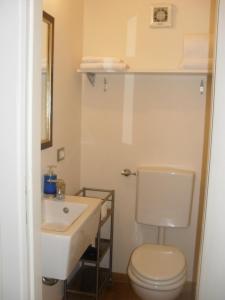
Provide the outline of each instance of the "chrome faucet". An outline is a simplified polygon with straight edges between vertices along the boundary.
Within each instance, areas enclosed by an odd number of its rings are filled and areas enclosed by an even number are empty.
[[[63,200],[65,197],[65,189],[66,185],[63,179],[51,180],[50,178],[49,181],[51,183],[56,183],[56,199],[61,200]]]
[[[63,200],[65,197],[65,188],[66,186],[64,180],[60,179],[58,179],[56,183],[56,198],[59,200]]]

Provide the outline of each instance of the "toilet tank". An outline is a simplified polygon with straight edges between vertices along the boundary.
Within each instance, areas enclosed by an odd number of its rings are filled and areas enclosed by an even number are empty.
[[[191,208],[193,195],[194,171],[157,167],[139,167],[137,174],[137,194],[136,215],[136,219],[138,223],[146,224],[150,225],[168,227],[187,227],[190,222]]]

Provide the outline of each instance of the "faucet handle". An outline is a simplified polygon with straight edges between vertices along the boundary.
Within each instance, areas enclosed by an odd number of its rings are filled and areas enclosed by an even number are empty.
[[[66,185],[64,181],[65,180],[59,179],[56,182],[56,198],[60,200],[63,200],[65,197],[65,191]]]

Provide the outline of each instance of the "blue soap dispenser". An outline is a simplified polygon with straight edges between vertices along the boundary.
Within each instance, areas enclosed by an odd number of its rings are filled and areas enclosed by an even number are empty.
[[[51,165],[49,166],[48,167],[48,173],[44,175],[44,194],[48,196],[49,197],[55,197],[56,193],[56,184],[57,176],[58,175],[54,174],[54,168],[56,168],[56,166]]]

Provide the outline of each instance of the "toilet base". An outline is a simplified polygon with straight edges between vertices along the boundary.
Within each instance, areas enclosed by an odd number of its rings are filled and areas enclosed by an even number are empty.
[[[181,293],[183,289],[183,286],[177,288],[173,290],[167,291],[160,291],[147,289],[143,287],[138,286],[138,285],[131,281],[131,285],[136,295],[140,297],[140,299],[145,300],[174,300],[178,298]]]

